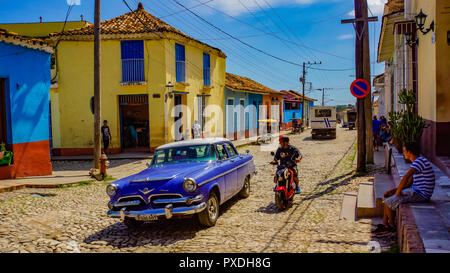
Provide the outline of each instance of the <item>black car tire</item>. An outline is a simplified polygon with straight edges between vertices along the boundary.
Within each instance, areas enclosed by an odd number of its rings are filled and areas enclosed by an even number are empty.
[[[219,216],[219,202],[217,197],[215,193],[211,192],[209,195],[207,202],[206,208],[198,214],[198,219],[201,225],[209,227],[211,227],[215,225],[217,220]]]
[[[132,218],[125,218],[123,223],[129,228],[131,229],[140,227],[143,223],[142,221],[139,221]]]
[[[247,176],[244,181],[244,183],[243,187],[239,193],[239,196],[242,198],[248,198],[250,195],[250,178]]]

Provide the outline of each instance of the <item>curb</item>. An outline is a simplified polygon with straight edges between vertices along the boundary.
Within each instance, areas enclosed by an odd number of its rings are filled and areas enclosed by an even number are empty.
[[[68,185],[77,185],[83,183],[87,181],[91,182],[98,181],[96,180],[83,180],[85,181],[72,182],[68,183],[48,184],[28,184],[14,185],[7,187],[0,187],[0,193],[6,192],[10,192],[27,188],[59,188]]]

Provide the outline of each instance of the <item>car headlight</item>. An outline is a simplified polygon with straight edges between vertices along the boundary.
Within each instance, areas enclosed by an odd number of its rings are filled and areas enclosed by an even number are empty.
[[[112,197],[116,195],[117,193],[117,186],[116,186],[112,184],[108,185],[106,188],[106,192],[108,195],[108,196]]]
[[[183,184],[184,189],[188,192],[192,192],[196,190],[197,185],[195,180],[191,178],[186,178]]]

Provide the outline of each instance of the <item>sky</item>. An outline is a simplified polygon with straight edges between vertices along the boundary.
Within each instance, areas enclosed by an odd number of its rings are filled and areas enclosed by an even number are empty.
[[[341,19],[349,19],[354,17],[354,1],[350,0],[125,0],[133,9],[137,8],[138,2],[142,2],[147,11],[185,33],[210,45],[221,49],[227,56],[227,72],[248,77],[266,86],[276,90],[289,90],[303,91],[299,79],[301,75],[303,62],[317,62],[322,64],[312,65],[306,72],[306,96],[317,99],[316,105],[322,102],[322,92],[316,89],[325,88],[325,105],[355,104],[356,100],[351,94],[349,88],[355,77],[354,67],[355,37],[354,30],[351,24],[341,24]],[[70,22],[80,20],[81,15],[89,22],[94,22],[94,0],[0,0],[0,23],[39,22],[39,17],[43,17],[43,22],[64,21],[69,4],[74,4],[69,17]],[[384,65],[375,63],[381,26],[381,18],[386,0],[368,0],[369,16],[378,16],[378,22],[370,23],[369,30],[371,57],[371,72],[373,77],[384,72]],[[101,6],[101,20],[112,19],[130,11],[122,0],[103,0]],[[335,70],[342,71],[325,71],[316,69]],[[192,11],[187,11],[183,6]]]

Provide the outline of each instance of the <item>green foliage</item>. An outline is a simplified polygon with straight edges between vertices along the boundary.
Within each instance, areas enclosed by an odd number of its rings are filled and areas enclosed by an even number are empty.
[[[413,109],[416,100],[414,92],[411,90],[402,89],[399,93],[399,103],[406,105],[406,111],[403,110],[399,112],[389,112],[389,119],[392,123],[391,128],[392,133],[395,138],[403,143],[408,143],[415,142],[419,141],[423,133],[423,130],[428,126],[423,120],[421,116],[414,114]]]

